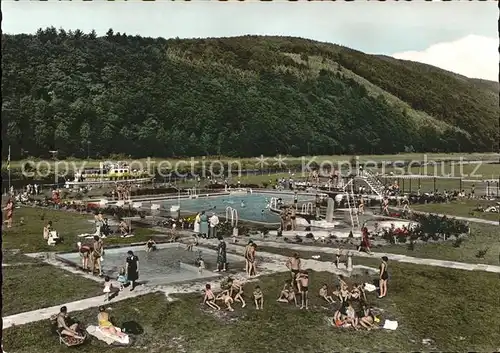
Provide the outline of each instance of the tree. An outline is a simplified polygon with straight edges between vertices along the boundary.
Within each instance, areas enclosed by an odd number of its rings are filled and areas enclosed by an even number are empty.
[[[498,93],[493,85],[455,77],[445,71],[416,63],[402,63],[392,58],[372,56],[343,47],[296,38],[246,36],[230,38],[194,39],[155,39],[116,33],[110,28],[104,37],[98,37],[95,31],[86,34],[79,30],[69,31],[52,28],[38,30],[35,35],[2,35],[2,147],[15,146],[18,152],[21,146],[35,156],[43,156],[50,149],[57,149],[77,157],[86,157],[90,143],[94,155],[126,154],[134,157],[157,156],[187,156],[215,154],[242,157],[277,154],[392,153],[407,151],[488,151],[498,143]],[[313,60],[324,64],[320,69],[310,64]]]

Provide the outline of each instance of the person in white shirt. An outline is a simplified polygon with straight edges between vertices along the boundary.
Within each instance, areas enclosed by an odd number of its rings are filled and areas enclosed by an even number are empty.
[[[209,227],[210,225],[209,233],[209,237],[212,238],[216,238],[217,236],[217,228],[216,228],[219,223],[219,219],[217,215],[214,213],[213,213],[209,220]]]

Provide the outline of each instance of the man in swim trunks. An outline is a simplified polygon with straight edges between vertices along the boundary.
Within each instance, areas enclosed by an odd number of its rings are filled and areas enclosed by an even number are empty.
[[[251,247],[253,243],[252,239],[251,241],[250,239],[247,245],[246,245],[244,253],[245,263],[245,269],[247,276],[250,276],[251,264],[250,251],[251,253]]]
[[[94,241],[92,255],[92,273],[94,274],[96,269],[98,268],[99,272],[99,276],[102,276],[102,272],[101,259],[102,256],[104,251],[104,247],[103,242],[98,235],[94,236]]]
[[[295,252],[288,260],[286,264],[287,268],[290,270],[291,276],[291,282],[293,287],[297,289],[296,284],[297,275],[298,275],[301,269],[301,260],[299,254]]]
[[[79,323],[70,323],[68,324],[69,319],[66,306],[62,306],[64,307],[61,307],[60,312],[57,316],[57,329],[60,335],[70,336],[79,339],[85,338],[77,332],[78,324]]]
[[[89,269],[88,263],[92,250],[90,246],[84,244],[83,246],[81,242],[78,242],[77,244],[79,251],[80,256],[82,259],[82,267],[83,271],[88,271]]]
[[[300,271],[300,272],[297,278],[297,282],[300,289],[301,297],[301,305],[300,309],[302,309],[305,307],[306,310],[308,310],[308,291],[309,281],[308,272],[304,270],[305,271]]]

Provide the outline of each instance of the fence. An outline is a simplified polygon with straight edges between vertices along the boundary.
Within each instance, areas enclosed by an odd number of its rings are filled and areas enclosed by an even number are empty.
[[[480,196],[485,196],[500,197],[500,178],[491,180],[476,180],[457,178],[421,177],[405,177],[407,176],[391,177],[386,176],[384,177],[380,177],[381,182],[387,185],[397,182],[401,191],[405,193],[419,192],[428,192],[437,191],[442,192],[446,190],[449,191],[463,191],[468,194],[474,192],[475,195]]]

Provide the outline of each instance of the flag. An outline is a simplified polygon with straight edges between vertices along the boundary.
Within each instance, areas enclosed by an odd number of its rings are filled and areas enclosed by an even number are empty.
[[[7,170],[10,170],[11,153],[11,151],[10,144],[8,150],[7,166]]]

